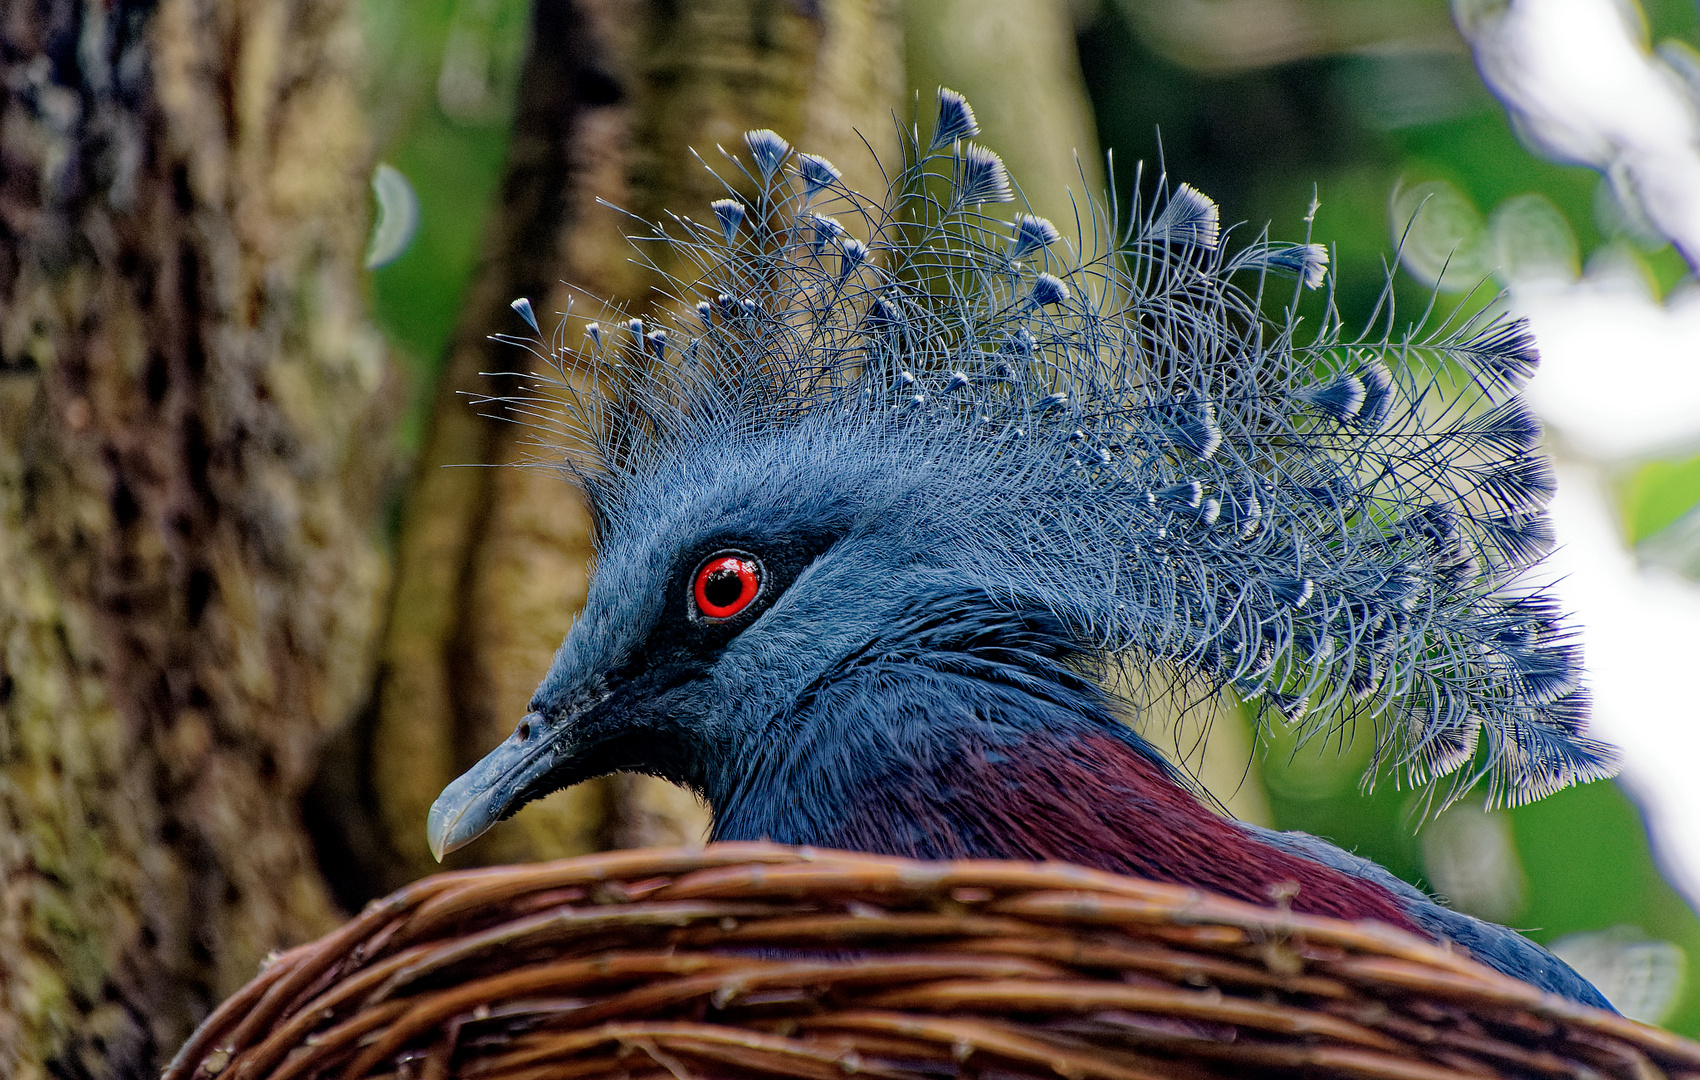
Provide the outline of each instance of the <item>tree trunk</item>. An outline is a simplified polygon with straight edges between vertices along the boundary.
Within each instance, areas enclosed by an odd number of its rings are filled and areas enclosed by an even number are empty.
[[[165,0],[153,5],[45,0],[10,5],[0,25],[0,713],[0,1076],[151,1076],[211,1004],[251,977],[268,951],[323,932],[338,916],[296,812],[322,742],[363,701],[385,567],[376,538],[389,376],[380,339],[364,319],[359,264],[366,223],[367,143],[355,79],[359,44],[344,0]]]

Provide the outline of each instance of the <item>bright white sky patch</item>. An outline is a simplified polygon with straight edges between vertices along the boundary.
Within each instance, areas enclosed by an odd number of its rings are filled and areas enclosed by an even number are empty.
[[[1690,684],[1700,667],[1700,586],[1657,568],[1641,568],[1623,545],[1613,511],[1603,494],[1601,473],[1586,465],[1562,463],[1558,471],[1558,494],[1550,507],[1561,545],[1547,563],[1565,606],[1584,628],[1585,658],[1595,703],[1592,733],[1622,748],[1625,764],[1623,779],[1648,813],[1656,852],[1672,884],[1694,902],[1700,902],[1700,785],[1695,772],[1700,760],[1700,699]]]
[[[1578,283],[1534,285],[1513,290],[1513,308],[1531,321],[1542,356],[1540,372],[1528,385],[1527,398],[1569,451],[1603,463],[1665,452],[1690,453],[1700,442],[1700,290],[1692,287],[1676,292],[1662,305],[1649,296],[1639,282],[1615,275],[1589,277]]]
[[[1671,50],[1661,56],[1649,51],[1639,10],[1620,0],[1453,0],[1457,22],[1470,44],[1483,79],[1506,107],[1521,136],[1538,151],[1557,160],[1587,165],[1608,176],[1621,203],[1678,246],[1693,266],[1700,262],[1700,71],[1691,55]]]

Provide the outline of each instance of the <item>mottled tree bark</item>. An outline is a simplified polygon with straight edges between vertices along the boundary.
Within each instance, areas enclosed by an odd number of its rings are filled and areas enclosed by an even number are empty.
[[[155,4],[11,3],[0,18],[0,1076],[151,1077],[209,1005],[251,977],[268,951],[324,931],[338,917],[296,810],[322,740],[364,700],[384,569],[374,531],[384,454],[386,364],[380,340],[364,319],[358,261],[366,227],[367,146],[355,78],[359,47],[344,0],[163,0]]]

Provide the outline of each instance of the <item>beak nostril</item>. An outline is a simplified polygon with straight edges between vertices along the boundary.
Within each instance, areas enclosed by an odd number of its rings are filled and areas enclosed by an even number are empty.
[[[515,733],[516,737],[521,743],[529,740],[531,733],[531,725],[528,719],[520,722]]]

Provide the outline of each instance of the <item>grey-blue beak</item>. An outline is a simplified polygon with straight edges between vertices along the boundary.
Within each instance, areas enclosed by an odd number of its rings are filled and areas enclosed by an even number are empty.
[[[541,715],[533,713],[524,717],[511,736],[443,790],[429,811],[426,824],[427,838],[434,857],[440,862],[445,855],[468,844],[495,825],[516,802],[539,786],[557,761],[553,740],[546,732]]]

